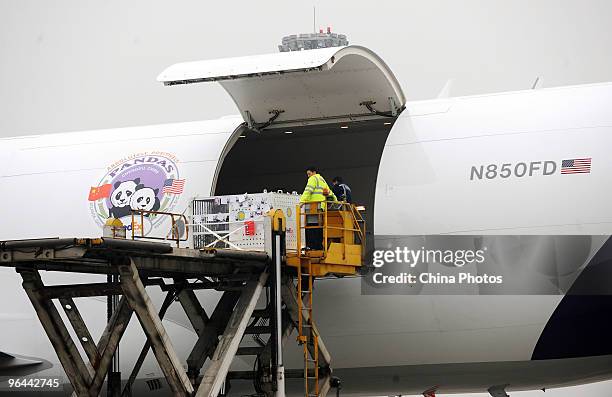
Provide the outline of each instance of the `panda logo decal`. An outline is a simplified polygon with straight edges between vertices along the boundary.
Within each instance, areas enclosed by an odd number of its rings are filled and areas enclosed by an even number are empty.
[[[160,201],[158,195],[159,189],[154,189],[146,187],[142,187],[141,189],[137,189],[134,194],[130,202],[130,205],[133,210],[148,211],[157,211],[160,207]]]
[[[147,235],[156,227],[168,219],[155,212],[172,212],[176,206],[184,190],[185,180],[180,178],[177,165],[178,160],[173,154],[162,152],[147,152],[134,154],[111,164],[104,175],[95,186],[90,188],[88,200],[91,214],[95,222],[101,227],[111,218],[120,219],[127,229],[131,231],[132,223],[132,213],[134,213],[134,227],[142,230],[142,235]]]
[[[117,218],[121,218],[130,214],[131,212],[131,203],[132,197],[141,185],[140,184],[140,178],[135,178],[137,179],[126,181],[118,181],[113,184],[114,188],[111,194],[110,200],[112,205],[109,209],[110,217]]]

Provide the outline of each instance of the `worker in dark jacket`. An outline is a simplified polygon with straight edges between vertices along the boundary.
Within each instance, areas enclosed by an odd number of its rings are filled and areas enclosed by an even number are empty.
[[[352,203],[352,193],[350,187],[344,183],[342,177],[337,176],[332,179],[332,190],[338,201],[343,201],[348,203]]]

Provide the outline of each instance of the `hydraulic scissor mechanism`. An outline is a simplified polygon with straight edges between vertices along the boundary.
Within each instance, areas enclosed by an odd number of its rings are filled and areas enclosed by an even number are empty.
[[[264,218],[265,251],[211,248],[194,249],[175,247],[181,242],[165,243],[121,238],[20,240],[0,242],[0,266],[13,267],[22,275],[24,288],[77,396],[99,396],[107,378],[107,396],[130,396],[147,354],[151,349],[167,384],[156,383],[156,388],[167,387],[174,396],[215,397],[228,394],[234,380],[251,379],[258,394],[283,397],[285,392],[285,378],[303,378],[305,397],[325,397],[332,386],[339,390],[340,381],[332,376],[331,357],[315,324],[313,298],[316,277],[356,274],[361,262],[364,240],[363,219],[351,204],[339,203],[333,209],[314,205],[308,212],[321,222],[317,224],[301,222],[304,206],[297,206],[297,221],[291,228],[301,236],[303,228],[317,227],[322,230],[323,244],[320,250],[302,249],[301,237],[291,244],[299,249],[288,250],[286,244],[287,221],[281,209],[270,210]],[[198,338],[187,357],[180,357],[164,325],[163,318],[173,301],[179,303]],[[118,352],[119,344],[132,317],[136,317],[146,337],[140,354],[122,386]],[[107,296],[111,312],[100,340],[96,343],[77,307],[79,297]],[[81,284],[44,285],[40,270],[110,275],[108,282]],[[300,369],[284,368],[283,347],[295,329],[303,351],[305,365]],[[197,291],[203,289],[221,291],[222,295],[211,313],[205,310]],[[237,355],[253,357],[255,371],[234,371],[231,363]],[[166,294],[160,308],[155,307],[149,293],[156,286]],[[60,304],[66,315],[66,323],[59,313],[54,300]],[[68,329],[68,322],[77,336],[74,340]],[[84,357],[75,346],[81,344]]]

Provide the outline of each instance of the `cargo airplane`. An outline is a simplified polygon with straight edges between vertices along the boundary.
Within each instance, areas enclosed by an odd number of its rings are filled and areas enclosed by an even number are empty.
[[[508,253],[505,264],[518,267],[540,262],[557,272],[580,270],[597,291],[597,295],[362,295],[359,277],[318,281],[315,303],[316,319],[333,358],[334,374],[342,380],[342,394],[356,396],[480,392],[503,397],[510,391],[546,389],[612,379],[612,339],[609,334],[612,307],[611,242],[612,162],[612,83],[572,86],[409,102],[393,73],[381,58],[365,47],[349,46],[176,64],[163,71],[157,79],[167,86],[219,82],[235,102],[240,114],[213,120],[0,139],[0,240],[48,237],[99,236],[107,216],[125,217],[132,207],[183,213],[192,197],[278,190],[300,192],[305,186],[305,165],[316,164],[327,179],[340,174],[352,187],[354,201],[365,207],[369,250],[400,246],[415,235],[473,235],[534,240],[550,254],[530,256]],[[0,268],[0,376],[60,377],[66,383],[63,371],[13,268]],[[197,337],[183,313],[172,305],[163,322],[180,354],[188,352]],[[169,393],[159,369],[150,354],[136,383],[136,390],[160,396]],[[105,299],[83,298],[80,308],[88,324],[102,332]],[[126,335],[136,343],[121,343],[121,369],[127,374],[141,347],[142,332],[130,326]],[[84,282],[101,278],[43,272],[46,283],[63,283],[70,276]],[[299,348],[287,348],[286,368],[300,368],[302,364]],[[166,221],[149,221],[144,227],[146,233],[161,233],[169,227]],[[300,395],[302,382],[288,382],[288,394]],[[236,369],[252,369],[252,361],[239,359]],[[229,393],[246,391],[237,383]]]

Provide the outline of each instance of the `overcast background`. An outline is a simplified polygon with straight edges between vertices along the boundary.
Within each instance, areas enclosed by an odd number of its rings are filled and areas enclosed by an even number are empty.
[[[410,100],[435,97],[449,78],[455,79],[451,95],[464,95],[530,88],[538,75],[544,87],[612,80],[612,4],[609,0],[593,1],[532,0],[494,1],[387,0],[273,1],[64,1],[0,0],[0,136],[68,131],[215,118],[236,112],[233,102],[216,83],[166,87],[156,82],[156,76],[168,65],[183,61],[274,52],[284,35],[312,31],[312,5],[317,7],[317,25],[347,34],[351,43],[365,45],[381,55],[397,76]]]
[[[490,0],[456,1],[425,0],[417,1],[384,0],[276,1],[64,1],[0,0],[0,137],[205,119],[236,113],[233,102],[217,84],[164,87],[155,81],[157,74],[168,65],[183,61],[276,52],[283,35],[313,31],[312,5],[317,5],[317,28],[331,26],[333,31],[347,34],[351,43],[365,45],[379,54],[393,70],[410,100],[434,98],[449,79],[455,80],[450,95],[465,95],[530,88],[538,76],[542,87],[612,81],[612,2],[608,0],[593,1],[529,0],[498,1]],[[546,391],[546,397],[579,396],[611,396],[612,383],[602,383],[576,388]],[[525,397],[544,394],[540,391],[512,394]]]

